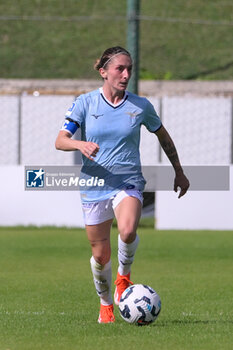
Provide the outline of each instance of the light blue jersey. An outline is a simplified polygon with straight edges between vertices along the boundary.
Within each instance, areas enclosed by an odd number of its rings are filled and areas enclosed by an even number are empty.
[[[89,93],[81,95],[78,97],[66,114],[66,121],[61,129],[69,131],[72,135],[77,128],[78,124],[81,128],[82,140],[97,143],[100,148],[93,162],[84,156],[83,157],[82,177],[86,179],[92,177],[100,179],[104,179],[104,186],[99,186],[97,190],[85,188],[81,192],[82,202],[91,202],[100,201],[111,197],[120,190],[126,188],[134,188],[143,191],[145,184],[145,180],[141,172],[141,168],[139,148],[140,140],[140,130],[142,123],[151,133],[156,131],[162,126],[161,121],[156,113],[152,104],[145,98],[143,98],[126,91],[124,98],[118,105],[114,105],[105,98],[102,89],[98,89]]]

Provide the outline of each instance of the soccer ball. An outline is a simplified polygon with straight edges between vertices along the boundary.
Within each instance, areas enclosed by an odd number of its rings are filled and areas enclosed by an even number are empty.
[[[152,288],[147,285],[139,284],[135,284],[126,289],[122,294],[119,304],[119,308],[121,316],[125,321],[132,324],[143,325],[147,325],[155,321],[159,314],[161,310],[161,301],[159,295]]]

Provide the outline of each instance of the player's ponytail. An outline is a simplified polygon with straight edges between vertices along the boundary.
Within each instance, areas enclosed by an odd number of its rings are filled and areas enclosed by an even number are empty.
[[[101,60],[99,59],[97,59],[94,65],[94,69],[98,71],[101,67]]]

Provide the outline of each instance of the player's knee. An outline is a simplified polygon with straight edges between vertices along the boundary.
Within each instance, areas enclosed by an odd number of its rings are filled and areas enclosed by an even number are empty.
[[[102,250],[100,251],[96,251],[98,252],[93,251],[93,256],[96,262],[101,265],[103,266],[107,264],[109,262],[110,258],[110,251],[106,250]]]
[[[121,240],[126,243],[131,243],[135,240],[136,236],[136,232],[133,226],[129,225],[125,225],[119,229]]]
[[[105,256],[100,256],[96,255],[98,256],[94,256],[95,261],[103,267],[109,262],[110,258],[108,258]]]

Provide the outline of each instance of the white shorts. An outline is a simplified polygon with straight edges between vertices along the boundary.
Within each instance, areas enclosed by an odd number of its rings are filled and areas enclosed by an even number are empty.
[[[94,225],[99,224],[106,221],[114,218],[114,210],[116,207],[124,198],[129,196],[137,198],[142,204],[143,202],[143,197],[142,192],[137,190],[132,189],[130,190],[123,190],[119,192],[112,197],[108,199],[99,202],[83,203],[82,204],[83,213],[84,217],[84,221],[86,225]]]

